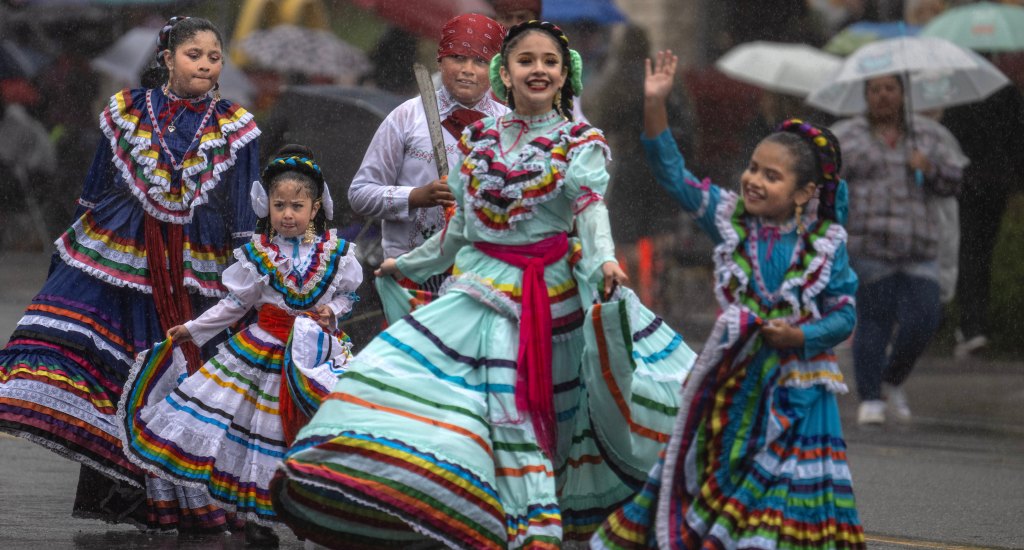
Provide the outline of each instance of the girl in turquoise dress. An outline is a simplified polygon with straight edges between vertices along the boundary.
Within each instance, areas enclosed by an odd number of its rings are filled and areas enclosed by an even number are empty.
[[[600,130],[567,119],[572,97],[580,92],[580,60],[559,28],[534,20],[512,28],[491,66],[491,83],[514,112],[474,123],[462,134],[460,174],[449,183],[459,205],[445,230],[410,252],[385,262],[379,271],[421,281],[454,261],[454,272],[440,297],[390,326],[357,355],[310,423],[300,433],[271,486],[276,512],[300,536],[331,547],[360,548],[404,547],[432,540],[452,547],[501,548],[583,546],[602,518],[637,489],[667,439],[681,383],[694,357],[681,339],[621,288],[613,302],[590,304],[626,280],[615,259],[602,193],[607,185],[607,147]],[[575,224],[578,242],[568,237]]]
[[[828,131],[792,118],[758,144],[742,177],[740,195],[693,177],[668,130],[665,100],[672,87],[677,60],[670,52],[660,52],[653,66],[647,60],[644,147],[656,177],[715,241],[715,292],[722,311],[683,389],[680,414],[663,459],[652,469],[648,482],[633,500],[610,516],[591,540],[592,548],[736,548],[751,549],[864,548],[864,535],[858,520],[835,394],[848,391],[831,348],[850,336],[855,322],[854,297],[858,281],[848,262],[845,244],[846,188],[838,176],[842,161],[838,142]]]

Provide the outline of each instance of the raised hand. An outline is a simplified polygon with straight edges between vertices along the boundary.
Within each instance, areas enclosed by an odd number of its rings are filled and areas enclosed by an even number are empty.
[[[671,50],[658,51],[653,61],[645,58],[645,70],[644,93],[646,99],[664,102],[667,98],[673,86],[679,56],[672,54]]]
[[[666,100],[673,86],[678,59],[669,49],[657,53],[653,61],[645,58],[644,103],[644,132],[647,138],[655,138],[668,128],[668,116],[666,104]]]

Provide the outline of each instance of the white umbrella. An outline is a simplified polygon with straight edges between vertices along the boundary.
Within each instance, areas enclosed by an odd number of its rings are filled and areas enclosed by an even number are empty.
[[[124,34],[99,56],[91,61],[92,68],[112,78],[125,86],[140,86],[140,76],[144,69],[153,59],[156,53],[156,40],[159,29],[142,27],[136,27]],[[222,97],[247,106],[251,103],[254,89],[247,76],[225,57],[222,71],[218,81],[220,85],[219,91]]]
[[[979,101],[1007,84],[1009,80],[993,65],[977,54],[940,38],[916,36],[886,39],[864,45],[845,60],[840,70],[826,83],[811,93],[807,100],[809,105],[837,115],[855,115],[865,112],[864,81],[875,77],[887,75],[909,76],[907,102],[916,110],[930,110]]]
[[[769,91],[802,97],[806,97],[810,92],[825,83],[839,68],[842,62],[841,58],[804,44],[793,44],[759,41],[742,44],[731,49],[716,62],[716,66],[721,72],[734,79],[751,84]]]

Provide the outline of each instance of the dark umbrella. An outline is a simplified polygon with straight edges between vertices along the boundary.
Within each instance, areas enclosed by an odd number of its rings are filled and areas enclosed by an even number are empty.
[[[335,204],[333,225],[337,226],[341,235],[357,244],[356,252],[364,271],[364,283],[359,292],[361,300],[352,318],[341,324],[358,350],[380,331],[383,319],[378,298],[372,284],[374,270],[383,259],[378,221],[360,219],[352,211],[347,198],[348,188],[378,127],[385,117],[406,98],[371,88],[357,88],[312,85],[290,87],[281,96],[267,119],[259,125],[263,131],[261,139],[265,158],[285,143],[299,143],[310,147],[317,155]]]
[[[371,68],[369,60],[363,52],[329,31],[282,24],[268,29],[252,32],[238,46],[252,65],[285,74],[294,73],[309,75],[323,75],[339,78],[345,78],[354,81]]]
[[[451,18],[464,13],[478,13],[490,16],[495,12],[490,4],[484,0],[419,0],[415,1],[383,0],[352,0],[353,4],[370,11],[397,26],[413,33],[436,41],[444,24]]]

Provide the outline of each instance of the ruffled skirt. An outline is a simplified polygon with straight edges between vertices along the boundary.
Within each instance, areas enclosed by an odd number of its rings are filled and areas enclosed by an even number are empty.
[[[217,354],[195,373],[188,376],[182,354],[166,340],[138,357],[118,408],[125,452],[132,462],[154,475],[185,487],[202,489],[226,510],[246,520],[265,524],[276,520],[269,493],[269,483],[287,448],[281,419],[285,401],[304,410],[315,409],[343,371],[349,348],[340,340],[324,333],[312,320],[299,317],[287,345],[254,324],[219,346]],[[289,380],[282,386],[282,372]]]
[[[793,366],[782,366],[774,350],[769,350],[758,336],[727,349],[720,360],[704,365],[700,359],[683,395],[689,406],[682,412],[664,456],[651,471],[648,481],[633,500],[610,516],[591,540],[592,549],[672,548],[783,549],[834,548],[864,548],[863,531],[858,519],[834,389],[823,383],[805,385],[779,382]]]
[[[635,492],[666,441],[676,413],[678,391],[694,357],[681,338],[637,302],[631,293],[620,301],[593,307],[583,323],[553,339],[553,380],[558,439],[554,458],[539,448],[529,416],[515,408],[518,320],[492,307],[480,287],[478,293],[453,289],[389,327],[355,358],[312,420],[300,433],[271,487],[277,511],[297,534],[323,544],[347,547],[401,547],[431,539],[453,547],[488,548],[583,545],[606,515]]]

